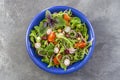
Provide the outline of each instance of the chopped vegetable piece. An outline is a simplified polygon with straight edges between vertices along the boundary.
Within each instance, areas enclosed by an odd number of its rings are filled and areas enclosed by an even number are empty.
[[[56,36],[55,32],[51,32],[48,36],[48,41],[50,42],[54,42],[54,41],[56,37]]]
[[[58,43],[54,41],[53,44],[56,45]]]
[[[66,28],[65,26],[65,31],[66,33],[70,32],[71,29],[68,25]]]
[[[68,39],[70,36],[70,34],[66,33],[65,35]]]
[[[75,53],[76,49],[73,48],[69,48],[69,51],[71,54]]]
[[[84,48],[86,45],[86,43],[82,41],[83,42],[79,42],[75,43],[75,48]]]
[[[47,40],[47,36],[42,36],[42,40]]]
[[[70,16],[66,13],[64,13],[64,20],[69,21],[70,21]]]
[[[54,53],[58,53],[59,52],[59,48],[57,47],[54,48]]]
[[[35,43],[35,48],[40,48],[41,44],[39,43]]]
[[[57,61],[57,57],[56,55],[53,59],[54,65],[59,65],[60,64],[58,60]],[[62,57],[62,55],[58,55],[58,56],[59,61]]]
[[[65,49],[64,53],[65,52],[67,54],[71,53],[70,52],[69,49]]]
[[[77,40],[81,40],[79,36],[77,39]]]
[[[61,33],[63,31],[60,29],[58,29],[58,32]]]
[[[65,59],[64,62],[65,65],[68,66],[70,65],[70,60],[69,59]]]
[[[52,29],[50,27],[47,31],[48,36],[52,31]]]
[[[69,21],[65,21],[66,25],[69,26],[70,24],[70,22]]]

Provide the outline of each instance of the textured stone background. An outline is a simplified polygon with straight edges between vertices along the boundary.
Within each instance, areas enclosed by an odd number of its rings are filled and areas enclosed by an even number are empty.
[[[0,0],[0,80],[120,80],[120,0]],[[94,28],[96,36],[96,45],[95,49],[94,54],[89,62],[80,70],[74,73],[66,75],[55,75],[51,74],[39,69],[39,68],[34,65],[27,54],[25,46],[25,33],[28,26],[31,20],[39,11],[50,6],[54,6],[55,5],[66,5],[71,6],[81,11],[88,17],[92,24]]]

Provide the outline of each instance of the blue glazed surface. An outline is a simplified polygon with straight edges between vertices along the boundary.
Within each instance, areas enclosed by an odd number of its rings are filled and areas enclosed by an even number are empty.
[[[35,16],[29,26],[26,33],[26,46],[28,53],[28,54],[34,63],[40,68],[48,72],[56,74],[66,74],[76,71],[80,69],[87,63],[91,56],[92,56],[95,44],[95,36],[93,28],[91,24],[87,18],[79,11],[71,7],[65,6],[54,6],[49,8],[48,8],[42,11]],[[63,11],[67,9],[71,9],[71,10],[73,14],[74,15],[80,18],[82,22],[86,23],[88,29],[89,39],[89,40],[93,39],[93,43],[91,47],[89,49],[88,55],[86,56],[85,57],[82,61],[79,61],[68,67],[66,71],[62,70],[64,69],[54,67],[48,68],[47,69],[47,64],[41,61],[41,57],[39,57],[39,56],[35,54],[35,50],[36,49],[32,48],[29,37],[30,31],[35,27],[33,26],[39,25],[39,23],[43,18],[44,20],[45,14],[45,12],[47,9],[51,11],[49,12],[53,12],[51,13],[56,12]]]

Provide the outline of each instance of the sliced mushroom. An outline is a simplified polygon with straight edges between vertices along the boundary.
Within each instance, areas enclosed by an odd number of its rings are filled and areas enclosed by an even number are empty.
[[[63,30],[67,33],[70,32],[71,28],[69,26],[65,27],[65,30]]]
[[[52,31],[52,29],[50,27],[47,31],[48,36]]]
[[[68,66],[70,65],[70,60],[69,59],[65,59],[64,62],[65,65]]]
[[[35,48],[40,48],[41,44],[39,43],[35,43]]]
[[[54,53],[58,53],[59,52],[59,48],[57,47],[54,48]]]

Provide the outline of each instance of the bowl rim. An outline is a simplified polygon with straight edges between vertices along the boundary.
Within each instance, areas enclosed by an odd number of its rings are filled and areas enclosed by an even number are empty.
[[[37,65],[37,67],[38,67],[47,72],[55,74],[66,74],[74,72],[78,70],[84,66],[89,60],[93,54],[94,49],[95,45],[95,34],[92,26],[90,22],[86,16],[80,11],[74,8],[67,6],[51,6],[53,7],[49,7],[45,9],[44,9],[37,14],[32,20],[29,25],[26,32],[26,46],[27,52],[29,56],[33,62],[33,63]],[[84,59],[82,63],[73,69],[72,69],[68,71],[66,70],[67,71],[57,72],[53,70],[50,70],[46,68],[42,65],[40,65],[38,60],[35,58],[34,58],[31,50],[29,44],[28,46],[29,42],[28,44],[29,39],[28,41],[29,37],[29,31],[31,31],[31,28],[33,23],[39,15],[49,9],[54,8],[61,8],[59,7],[64,8],[62,7],[67,8],[69,8],[76,11],[80,13],[83,18],[84,16],[84,18],[87,22],[89,26],[87,26],[91,29],[91,33],[93,36],[92,35],[93,39],[93,43],[92,41],[91,51],[89,52],[89,56],[85,59]]]

